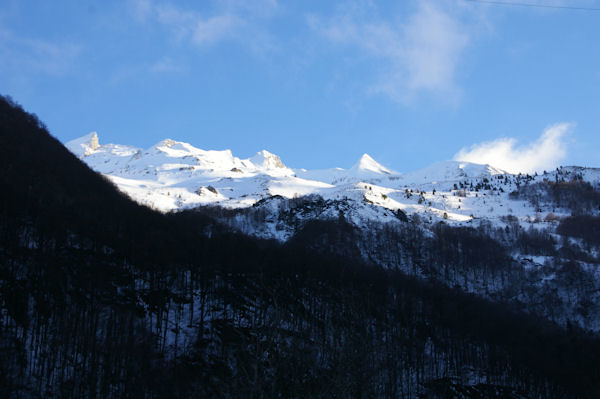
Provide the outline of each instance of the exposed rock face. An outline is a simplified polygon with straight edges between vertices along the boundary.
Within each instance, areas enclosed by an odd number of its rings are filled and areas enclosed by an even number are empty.
[[[100,147],[98,136],[96,132],[92,132],[82,137],[66,143],[66,147],[72,152],[80,158],[90,155]]]
[[[92,135],[91,139],[89,143],[89,147],[91,151],[94,151],[100,147],[99,141],[98,137],[97,132],[93,132]]]
[[[257,166],[267,169],[280,168],[286,168],[286,167],[281,160],[280,157],[265,150],[263,150],[258,152],[254,157],[250,158],[251,162]]]

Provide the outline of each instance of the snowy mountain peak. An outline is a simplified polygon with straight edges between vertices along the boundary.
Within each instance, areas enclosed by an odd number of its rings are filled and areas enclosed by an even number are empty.
[[[66,146],[69,150],[80,158],[91,154],[95,151],[100,147],[97,132],[93,132],[81,137],[73,140],[66,143]]]
[[[170,148],[180,143],[174,140],[170,139],[165,139],[156,144],[156,147],[166,147]],[[182,142],[181,144],[183,144]]]
[[[281,160],[280,157],[267,151],[268,150],[264,150],[257,152],[254,156],[250,158],[250,161],[256,166],[263,169],[273,169],[278,168],[282,169],[286,167]]]
[[[359,160],[350,170],[357,172],[372,172],[378,174],[392,174],[393,172],[382,165],[376,161],[368,154],[364,153]]]
[[[405,174],[403,178],[408,181],[424,183],[431,183],[449,181],[454,181],[466,178],[480,178],[492,176],[500,174],[506,174],[507,172],[493,167],[487,164],[486,165],[467,162],[451,161],[441,161],[417,171]]]
[[[547,176],[524,177],[507,173],[491,166],[459,161],[443,161],[414,172],[400,174],[383,166],[367,154],[363,154],[355,165],[348,169],[333,168],[321,170],[289,169],[278,156],[266,150],[260,151],[250,158],[240,159],[229,150],[204,150],[187,143],[166,139],[145,150],[130,146],[115,144],[99,144],[97,133],[93,132],[67,143],[67,147],[95,170],[106,175],[123,191],[139,202],[163,211],[193,208],[210,204],[231,208],[265,207],[275,213],[287,209],[283,198],[296,198],[307,196],[307,201],[313,201],[316,196],[322,198],[322,204],[313,209],[317,218],[337,217],[342,210],[357,224],[362,225],[371,220],[394,222],[402,215],[406,217],[414,214],[431,223],[442,220],[448,223],[470,223],[478,218],[500,221],[508,214],[526,220],[539,212],[526,203],[513,201],[508,194],[516,190],[523,179],[538,181],[562,179],[569,174],[582,177],[589,181],[600,182],[600,170],[572,168],[554,172],[554,179]],[[269,222],[256,228],[267,237],[288,237],[293,231],[292,225],[281,227]],[[262,201],[275,198],[276,202]],[[301,211],[300,218],[306,217]]]
[[[163,140],[150,148],[168,154],[169,156],[178,157],[195,154],[201,152],[201,150],[187,143],[174,140],[168,138]]]

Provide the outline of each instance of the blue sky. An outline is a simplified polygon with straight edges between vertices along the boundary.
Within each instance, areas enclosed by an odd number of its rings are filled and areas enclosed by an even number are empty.
[[[115,1],[66,0],[58,2],[4,0],[0,8],[0,90],[39,116],[62,142],[97,130],[101,143],[113,142],[148,147],[167,137],[187,142],[204,149],[231,149],[236,156],[247,157],[264,148],[279,155],[288,166],[310,168],[349,167],[365,152],[395,171],[411,171],[437,161],[455,158],[490,163],[511,170],[532,170],[570,164],[600,167],[600,11],[499,5],[463,0],[380,1],[232,0],[198,2],[159,0]],[[522,0],[530,4],[600,8],[599,0]]]

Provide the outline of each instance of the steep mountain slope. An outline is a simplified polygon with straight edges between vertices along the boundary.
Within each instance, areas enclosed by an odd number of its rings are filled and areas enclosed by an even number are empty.
[[[435,279],[451,287],[455,286],[489,299],[510,303],[525,311],[543,316],[564,326],[575,324],[586,329],[600,331],[600,248],[594,240],[582,240],[580,231],[593,236],[595,219],[600,213],[600,171],[590,168],[566,167],[536,175],[513,175],[491,166],[452,161],[440,162],[418,171],[407,173],[392,172],[366,154],[349,170],[338,168],[316,171],[290,170],[274,155],[264,151],[252,159],[240,160],[227,151],[215,152],[200,150],[188,144],[167,140],[122,161],[96,160],[119,145],[100,146],[93,134],[67,145],[86,162],[101,172],[106,165],[121,164],[105,175],[139,202],[163,209],[192,209],[215,218],[232,230],[257,237],[298,242],[317,250],[363,259],[369,263],[389,269],[397,269],[420,278]],[[322,222],[335,221],[341,218],[359,231],[352,240],[341,239],[337,234],[322,236],[318,230],[325,226]],[[498,249],[496,259],[483,255],[480,260],[458,261],[472,244],[481,240]],[[458,228],[454,230],[439,228],[439,222]],[[440,241],[450,247],[441,251]],[[488,273],[493,264],[497,271]],[[570,215],[584,215],[575,220]]]
[[[2,397],[313,397],[434,398],[445,392],[494,393],[497,397],[594,398],[600,391],[600,379],[595,364],[600,353],[600,344],[594,336],[574,327],[567,330],[544,320],[512,311],[507,305],[490,302],[431,281],[406,277],[403,273],[365,265],[359,257],[345,257],[349,249],[339,248],[338,256],[318,252],[319,246],[346,240],[349,246],[361,238],[359,230],[340,215],[334,222],[309,223],[285,245],[222,233],[217,224],[197,211],[163,215],[128,201],[108,182],[87,168],[51,137],[37,119],[6,99],[0,99],[0,182],[3,188],[0,225],[0,390]],[[470,240],[480,238],[467,254],[486,264],[497,257],[484,231],[467,231]],[[444,260],[453,247],[444,244],[461,238],[433,240]],[[404,221],[407,233],[418,234],[420,227]],[[458,251],[456,262],[466,267],[468,258]]]

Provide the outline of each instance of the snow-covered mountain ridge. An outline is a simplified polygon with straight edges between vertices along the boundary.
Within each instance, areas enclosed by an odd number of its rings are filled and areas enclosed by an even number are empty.
[[[534,175],[511,174],[489,165],[450,161],[440,162],[415,172],[399,173],[385,167],[366,154],[353,166],[347,169],[306,170],[288,168],[279,157],[264,150],[247,159],[238,158],[229,151],[210,151],[172,140],[164,140],[147,149],[114,144],[101,144],[96,133],[67,143],[68,148],[93,169],[102,173],[136,201],[163,211],[174,211],[195,208],[235,231],[263,238],[273,238],[306,248],[360,258],[369,263],[425,279],[432,279],[488,299],[509,303],[564,325],[574,323],[586,329],[600,332],[600,255],[593,229],[600,221],[600,168],[564,167]]]
[[[416,214],[421,218],[432,223],[441,220],[461,224],[483,219],[497,222],[509,214],[524,222],[542,219],[551,211],[560,215],[560,209],[535,209],[529,202],[510,198],[508,194],[521,185],[546,180],[558,180],[558,173],[577,174],[592,182],[600,182],[600,172],[595,169],[572,167],[532,176],[513,175],[492,166],[452,161],[439,162],[415,172],[401,173],[392,171],[365,154],[349,169],[334,168],[323,170],[291,169],[276,155],[264,150],[247,159],[237,158],[230,150],[216,151],[199,149],[187,143],[166,139],[147,149],[117,144],[102,144],[94,132],[66,144],[67,148],[95,170],[107,176],[122,190],[138,202],[162,211],[178,210],[207,205],[217,205],[225,208],[234,209],[260,206],[277,214],[280,200],[315,195],[338,206],[331,206],[307,217],[317,218],[336,217],[340,211],[358,226],[373,220],[385,222]],[[264,224],[245,232],[284,240],[294,232],[287,226],[269,225],[268,219]],[[343,210],[338,208],[341,202],[347,203]]]

